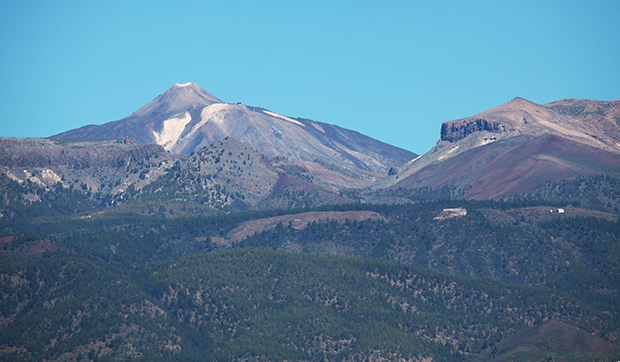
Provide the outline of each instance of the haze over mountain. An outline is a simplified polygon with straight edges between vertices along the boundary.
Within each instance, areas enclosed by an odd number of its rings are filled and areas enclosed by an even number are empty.
[[[300,118],[290,118],[262,108],[224,102],[192,82],[183,84],[176,84],[151,102],[124,119],[99,125],[90,125],[61,133],[55,137],[90,138],[118,138],[129,137],[139,144],[159,144],[172,153],[191,154],[213,142],[230,136],[252,147],[269,158],[282,157],[288,162],[312,162],[317,159],[330,163],[376,172],[387,172],[391,167],[398,166],[416,157],[414,153],[378,141],[354,131],[328,124]]]

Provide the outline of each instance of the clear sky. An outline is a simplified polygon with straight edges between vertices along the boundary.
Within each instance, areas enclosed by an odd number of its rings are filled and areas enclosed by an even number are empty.
[[[193,81],[224,101],[259,106],[288,116],[308,118],[345,127],[418,153],[426,152],[437,142],[442,122],[477,114],[519,96],[541,104],[565,98],[620,100],[620,0],[513,1],[360,1],[153,1],[33,1],[0,1],[0,137],[44,137],[88,124],[100,124],[127,116],[175,84]]]

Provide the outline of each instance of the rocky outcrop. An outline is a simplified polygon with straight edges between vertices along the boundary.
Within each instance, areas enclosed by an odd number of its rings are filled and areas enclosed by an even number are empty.
[[[153,145],[138,146],[127,140],[115,140],[86,142],[82,141],[77,142],[61,141],[50,139],[22,138],[2,138],[0,142],[0,166],[13,167],[43,168],[48,167],[66,167],[76,169],[83,169],[97,167],[125,167],[136,163],[141,160],[166,152],[160,145]]]
[[[506,131],[506,125],[499,122],[499,121],[480,118],[470,119],[472,118],[449,122],[442,123],[440,141],[456,142],[464,138],[473,133],[482,131],[493,132],[502,132]]]

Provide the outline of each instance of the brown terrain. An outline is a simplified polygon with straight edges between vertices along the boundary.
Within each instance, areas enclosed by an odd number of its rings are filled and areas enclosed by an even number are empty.
[[[286,226],[290,225],[297,230],[305,229],[309,223],[330,220],[334,220],[343,224],[346,220],[355,221],[384,219],[383,215],[370,211],[348,211],[344,212],[330,211],[316,212],[308,212],[296,214],[285,215],[248,221],[244,222],[239,226],[227,233],[226,238],[214,238],[214,242],[221,244],[228,245],[236,243],[254,234],[275,228],[279,224]]]
[[[0,254],[17,254],[29,256],[39,256],[47,252],[51,252],[51,253],[64,250],[64,248],[48,239],[28,240],[25,241],[20,238],[13,236],[0,237]]]
[[[462,190],[463,197],[473,199],[486,199],[518,194],[534,190],[547,182],[584,176],[603,175],[620,176],[620,101],[607,102],[571,99],[540,105],[521,98],[516,98],[510,102],[471,117],[444,123],[441,130],[441,138],[437,145],[427,153],[408,163],[397,173],[381,183],[382,187],[405,188],[427,187],[436,188],[452,186]]]
[[[354,168],[346,167],[315,160],[314,162],[304,162],[289,164],[282,162],[274,165],[287,173],[324,187],[329,190],[334,191],[345,189],[361,189],[368,188],[374,185],[377,181],[385,178],[386,174],[362,170]]]

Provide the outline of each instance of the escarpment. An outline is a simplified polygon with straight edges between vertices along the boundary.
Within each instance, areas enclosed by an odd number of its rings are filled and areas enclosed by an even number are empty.
[[[55,167],[62,166],[77,169],[83,169],[95,167],[122,167],[137,163],[141,160],[166,152],[160,145],[136,145],[126,140],[82,141],[63,141],[51,139],[5,139],[0,140],[0,164],[7,167]]]
[[[455,142],[460,140],[475,132],[485,131],[497,133],[500,132],[504,132],[508,130],[506,125],[496,120],[492,120],[481,118],[473,118],[450,122],[446,122],[442,124],[441,133],[440,137],[441,141]]]

